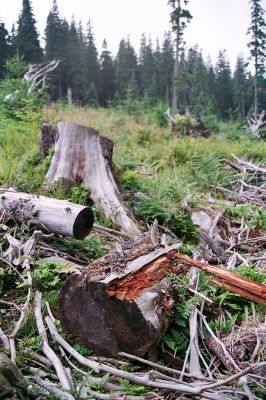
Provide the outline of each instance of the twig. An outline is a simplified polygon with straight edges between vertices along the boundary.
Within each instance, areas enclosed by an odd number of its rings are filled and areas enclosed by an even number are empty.
[[[104,227],[100,225],[96,224],[93,224],[93,229],[99,232],[104,233],[108,233],[116,236],[120,236],[126,239],[131,239],[135,236],[129,235],[127,234],[110,228]]]
[[[49,346],[47,334],[45,328],[43,321],[41,309],[41,299],[42,297],[40,292],[36,292],[35,299],[35,314],[36,322],[39,334],[42,339],[42,349],[45,355],[53,365],[55,369],[63,389],[68,390],[72,389],[70,381],[65,369],[57,356],[50,346]],[[74,399],[73,395],[71,399]]]
[[[75,400],[73,396],[70,394],[58,388],[51,383],[53,382],[48,381],[36,376],[30,376],[29,378],[35,381],[36,383],[47,391],[57,396],[62,400]]]

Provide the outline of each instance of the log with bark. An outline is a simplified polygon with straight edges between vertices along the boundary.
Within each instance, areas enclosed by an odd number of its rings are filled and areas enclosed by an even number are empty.
[[[46,177],[48,184],[55,183],[65,186],[76,184],[84,183],[88,185],[92,201],[99,204],[101,210],[106,217],[110,217],[118,228],[123,232],[132,235],[138,235],[140,232],[136,221],[132,213],[123,200],[119,192],[112,162],[113,144],[111,140],[101,135],[93,129],[67,122],[59,122],[56,127],[51,125],[50,129],[52,133],[50,136],[51,145],[55,144],[55,151],[48,171]],[[49,128],[46,124],[42,131],[41,143],[45,143],[45,148],[42,152],[47,153],[47,141],[44,136],[49,133]],[[54,133],[55,127],[57,131],[56,136]]]
[[[11,189],[8,190],[0,189],[0,209],[6,213],[6,216],[11,218],[20,224],[24,223],[28,223],[41,229],[49,233],[55,233],[60,235],[73,237],[77,239],[82,239],[87,236],[93,227],[94,217],[93,212],[90,207],[87,207],[72,203],[65,200],[60,200],[43,196],[33,195],[25,193],[17,192]]]
[[[169,324],[174,300],[167,274],[179,274],[191,267],[196,267],[215,276],[214,284],[223,285],[235,293],[252,300],[266,304],[266,285],[260,284],[220,267],[211,266],[190,258],[178,252],[179,245],[167,246],[159,245],[154,248],[154,243],[149,234],[119,245],[110,253],[69,277],[62,287],[60,295],[60,318],[63,328],[70,333],[78,343],[88,346],[97,354],[115,357],[120,352],[129,352],[138,356],[142,356],[154,348],[164,333]]]

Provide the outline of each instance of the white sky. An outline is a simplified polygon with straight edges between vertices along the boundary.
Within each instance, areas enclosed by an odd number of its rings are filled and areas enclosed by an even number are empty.
[[[130,35],[132,43],[138,52],[142,32],[152,36],[154,43],[157,37],[162,38],[165,31],[170,29],[169,17],[170,9],[165,0],[57,0],[61,17],[66,17],[69,22],[74,14],[77,21],[81,19],[84,25],[91,19],[97,46],[100,52],[103,39],[106,38],[110,49],[114,56],[117,52],[119,43],[122,38]],[[197,43],[202,50],[205,58],[210,55],[215,64],[220,49],[226,49],[232,66],[234,66],[237,55],[241,53],[248,57],[246,32],[249,25],[249,0],[190,0],[188,8],[194,17],[185,32],[186,45],[193,45]],[[0,0],[0,17],[10,31],[13,22],[17,21],[23,0]],[[52,0],[31,0],[39,32],[43,38],[47,15],[52,5]],[[262,0],[262,5],[266,10],[266,0]]]

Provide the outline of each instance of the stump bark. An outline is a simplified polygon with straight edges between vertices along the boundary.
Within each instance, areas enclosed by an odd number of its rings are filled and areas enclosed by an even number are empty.
[[[57,126],[57,131],[55,147],[55,151],[48,171],[46,177],[48,183],[57,183],[67,186],[73,184],[79,184],[83,182],[89,186],[90,193],[90,197],[94,202],[99,204],[100,208],[104,215],[111,218],[116,226],[123,232],[133,235],[141,234],[133,214],[123,201],[118,189],[113,171],[112,157],[113,149],[113,144],[111,140],[101,135],[93,129],[66,122],[60,122]],[[47,135],[47,125],[42,132],[42,142],[46,142],[44,136]],[[54,134],[53,133],[51,142],[53,143]],[[51,132],[55,127],[51,126]]]
[[[37,227],[49,233],[55,233],[60,235],[73,237],[77,239],[82,239],[87,236],[93,227],[94,219],[93,211],[88,207],[83,206],[64,200],[60,200],[43,196],[34,195],[18,192],[11,190],[0,190],[0,210],[4,211],[13,219],[19,223],[28,223]]]
[[[171,285],[166,276],[167,271],[181,272],[183,268],[177,260],[176,255],[177,244],[171,247],[158,246],[155,250],[148,234],[121,245],[105,256],[91,264],[82,271],[69,277],[61,289],[59,302],[60,318],[63,328],[73,336],[75,341],[92,349],[96,354],[115,357],[122,351],[141,356],[149,352],[160,340],[168,327],[174,302]]]

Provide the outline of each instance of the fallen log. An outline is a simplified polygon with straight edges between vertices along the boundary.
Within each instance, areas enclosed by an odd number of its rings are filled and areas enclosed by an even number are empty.
[[[48,171],[46,177],[48,184],[54,183],[58,183],[63,186],[84,183],[89,186],[90,196],[93,202],[99,204],[101,210],[106,217],[110,217],[118,228],[123,232],[132,235],[139,235],[140,233],[138,226],[133,214],[124,202],[119,192],[117,185],[112,162],[113,144],[111,140],[101,135],[93,129],[67,122],[61,122],[56,125],[57,134],[54,133],[55,127],[51,125],[50,129],[52,133],[49,138],[52,146],[55,140],[55,151]],[[49,125],[45,125],[45,129],[42,129],[42,133],[41,143],[46,143],[43,153],[47,152],[47,141],[44,136],[49,134]]]
[[[49,233],[55,233],[60,235],[73,237],[77,239],[82,239],[88,235],[92,228],[94,220],[94,216],[91,208],[72,203],[65,200],[60,200],[43,196],[34,195],[25,193],[17,192],[13,190],[4,190],[0,189],[0,210],[4,211],[9,217],[19,223],[28,223],[41,229]]]
[[[129,352],[138,356],[142,356],[154,348],[161,338],[169,324],[174,301],[170,283],[167,277],[169,273],[177,275],[193,266],[210,273],[227,284],[230,290],[244,297],[266,304],[266,285],[260,284],[222,268],[202,263],[178,252],[179,245],[154,247],[149,234],[119,245],[108,254],[68,278],[61,289],[59,302],[60,318],[63,328],[73,336],[75,341],[92,349],[96,354],[116,357],[119,352]]]

